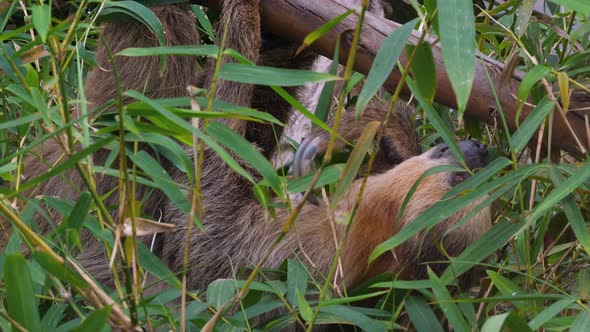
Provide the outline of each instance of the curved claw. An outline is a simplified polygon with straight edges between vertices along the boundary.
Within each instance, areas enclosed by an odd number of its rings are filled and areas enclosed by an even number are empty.
[[[317,155],[321,152],[322,148],[322,136],[316,137],[309,137],[303,140],[295,154],[293,162],[293,173],[295,177],[300,177],[304,176],[310,172],[312,168],[313,161]]]

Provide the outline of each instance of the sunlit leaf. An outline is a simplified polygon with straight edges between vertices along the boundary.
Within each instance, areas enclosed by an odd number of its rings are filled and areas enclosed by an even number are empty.
[[[438,0],[438,18],[439,36],[441,40],[441,46],[444,63],[447,72],[457,99],[458,108],[460,117],[466,107],[471,91],[475,73],[475,29],[473,9],[473,2],[470,0]]]

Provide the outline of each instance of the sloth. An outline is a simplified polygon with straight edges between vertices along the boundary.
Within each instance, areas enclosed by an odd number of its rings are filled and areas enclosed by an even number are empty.
[[[336,243],[345,238],[340,258],[343,272],[341,282],[347,287],[353,287],[381,273],[392,272],[404,278],[422,278],[425,274],[425,262],[446,260],[431,238],[439,240],[448,255],[455,256],[490,228],[491,218],[489,207],[483,208],[462,225],[443,235],[474,208],[473,204],[442,222],[426,234],[421,233],[368,265],[368,257],[375,247],[392,236],[443,197],[457,182],[458,174],[446,172],[429,175],[420,183],[400,219],[396,217],[408,192],[425,171],[437,165],[457,164],[445,144],[421,154],[410,106],[396,105],[384,131],[370,176],[350,228],[340,223],[333,223],[323,202],[305,204],[295,221],[296,232],[292,231],[274,248],[269,245],[279,236],[283,224],[289,215],[288,209],[277,208],[275,220],[267,220],[268,213],[255,197],[251,183],[233,170],[211,149],[205,147],[201,184],[203,210],[202,222],[204,229],[190,233],[187,279],[188,289],[204,290],[213,280],[232,277],[235,268],[251,266],[261,261],[270,250],[264,266],[275,268],[288,258],[309,262],[310,271],[317,276],[326,275],[336,255]],[[169,55],[165,72],[161,75],[159,57],[117,57],[111,62],[108,56],[126,48],[157,46],[157,41],[144,26],[132,22],[110,22],[103,27],[97,57],[100,67],[91,73],[86,82],[86,95],[93,109],[117,97],[117,89],[136,89],[153,98],[186,96],[186,87],[192,84],[205,88],[211,86],[213,66],[199,67],[194,57]],[[223,23],[230,19],[226,33],[226,47],[236,50],[253,62],[262,65],[286,68],[309,69],[317,56],[310,52],[292,56],[298,45],[281,40],[266,31],[262,32],[257,0],[223,1],[217,41],[221,39]],[[156,188],[137,184],[137,197],[142,203],[141,214],[150,218],[176,224],[177,231],[158,235],[152,249],[176,274],[184,270],[183,254],[189,219],[169,198]],[[216,99],[269,113],[286,123],[293,112],[288,103],[267,87],[238,83],[219,79],[215,95]],[[168,45],[195,45],[200,39],[194,25],[194,17],[184,5],[165,5],[151,8],[161,21]],[[221,119],[221,121],[256,146],[265,157],[270,158],[276,153],[277,138],[281,135],[283,127],[232,119]],[[107,286],[113,285],[112,276],[102,244],[87,233],[77,258],[90,274]],[[29,198],[42,195],[75,200],[86,185],[73,169],[59,176],[49,179],[26,194]],[[387,106],[383,102],[373,101],[364,111],[359,122],[352,111],[343,112],[339,134],[350,143],[359,137],[365,125],[372,121],[384,122]],[[57,143],[49,141],[25,160],[25,178],[33,179],[60,162],[63,152]],[[324,151],[330,134],[320,129],[314,129],[303,143],[300,161],[294,166],[299,168]],[[486,165],[486,147],[475,141],[469,140],[458,143],[468,167],[475,170]],[[99,194],[104,195],[106,206],[118,206],[117,178],[95,173],[95,180]],[[336,218],[345,216],[353,210],[361,185],[357,179],[336,208]],[[161,165],[175,182],[190,188],[188,177],[165,158],[160,158]],[[46,231],[59,220],[54,211],[34,216],[42,231]],[[93,155],[94,165],[104,165],[110,152],[104,148]],[[370,10],[382,14],[381,1],[371,1]],[[257,172],[245,162],[236,160],[253,175]],[[290,93],[300,99],[300,88],[288,88]],[[445,264],[437,263],[429,265],[440,272]],[[120,87],[115,82],[114,71],[118,73]],[[192,148],[187,146],[186,151],[191,154]],[[148,144],[140,146],[149,151]],[[223,63],[231,61],[225,56]]]

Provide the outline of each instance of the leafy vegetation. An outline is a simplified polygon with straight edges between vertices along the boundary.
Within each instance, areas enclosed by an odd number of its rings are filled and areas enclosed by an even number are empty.
[[[106,113],[106,105],[89,113],[82,86],[87,73],[96,67],[97,21],[129,17],[142,22],[162,41],[163,29],[155,16],[139,1],[76,1],[65,16],[45,1],[0,2],[0,180],[0,210],[5,248],[0,255],[0,331],[90,331],[111,330],[111,325],[140,326],[148,330],[224,330],[279,329],[293,323],[309,327],[322,323],[354,324],[359,330],[378,331],[408,327],[422,331],[508,330],[586,331],[590,329],[590,165],[587,153],[575,155],[542,145],[552,133],[551,125],[560,112],[578,112],[584,118],[584,98],[570,98],[590,93],[587,82],[590,71],[590,7],[582,0],[552,0],[544,5],[544,13],[532,11],[536,1],[490,1],[486,8],[467,0],[440,1],[426,0],[423,5],[412,1],[417,17],[388,37],[373,66],[386,70],[370,72],[356,101],[359,113],[387,77],[383,75],[396,65],[411,27],[440,37],[445,66],[458,99],[459,111],[433,103],[436,89],[432,53],[427,43],[405,48],[410,65],[400,69],[414,96],[422,146],[430,147],[444,140],[460,158],[455,138],[478,138],[490,146],[493,162],[449,193],[446,200],[436,205],[374,251],[372,260],[395,247],[421,230],[431,227],[468,204],[494,205],[494,227],[458,257],[449,257],[451,264],[441,276],[430,271],[427,280],[402,281],[390,275],[378,277],[342,294],[332,288],[331,279],[313,280],[302,263],[288,260],[275,275],[255,267],[246,280],[216,280],[202,294],[183,287],[182,275],[174,275],[147,247],[129,239],[122,248],[114,248],[114,222],[91,180],[76,200],[54,197],[24,198],[21,193],[72,168],[91,179],[93,174],[101,173],[160,189],[186,213],[195,207],[186,197],[188,189],[164,175],[159,165],[149,155],[136,150],[136,141],[152,142],[194,182],[200,172],[180,144],[191,144],[194,136],[208,145],[239,173],[254,181],[227,150],[246,161],[265,178],[254,186],[262,202],[269,205],[268,192],[286,202],[290,193],[305,191],[313,178],[294,179],[274,169],[247,141],[226,127],[211,122],[202,132],[185,119],[203,120],[226,117],[272,122],[277,120],[266,114],[215,102],[219,112],[211,112],[213,100],[198,96],[199,110],[187,99],[153,100],[136,91],[120,91],[131,102]],[[537,106],[512,134],[502,121],[488,126],[463,116],[477,58],[476,50],[523,74],[516,99]],[[169,285],[168,289],[149,296],[143,295],[144,281],[124,274],[115,289],[104,289],[75,263],[75,252],[82,247],[79,234],[86,228],[105,244],[107,252],[137,259],[127,261],[127,271],[148,271]],[[308,82],[343,80],[357,84],[349,63],[342,79],[330,74],[288,71],[250,65],[242,57],[225,50],[242,62],[219,68],[218,77],[247,83],[297,85]],[[161,56],[183,54],[217,58],[221,51],[211,43],[215,14],[193,6],[206,45],[174,48],[129,49],[116,56]],[[370,127],[345,166],[327,166],[316,184],[330,189],[335,203],[354,177],[377,129]],[[22,182],[23,158],[45,141],[59,136],[64,146],[64,161],[42,176]],[[40,234],[31,219],[42,201],[64,216],[49,234]],[[91,166],[91,153],[107,146],[113,159],[118,155],[129,157],[125,171]],[[459,275],[477,265],[486,272],[476,287],[463,293],[452,291]],[[290,102],[317,126],[327,128],[323,116],[317,118],[294,99]],[[344,89],[335,110],[337,119],[347,98],[352,89]],[[253,318],[269,312],[274,314],[261,326],[252,326]],[[310,44],[334,24],[329,24],[305,40]],[[327,114],[329,104],[324,97],[316,114]],[[386,96],[394,103],[399,97],[400,89]],[[373,307],[359,307],[357,302],[369,299]],[[278,85],[274,91],[290,98]],[[76,144],[84,149],[69,149]],[[148,1],[152,4],[172,1]]]

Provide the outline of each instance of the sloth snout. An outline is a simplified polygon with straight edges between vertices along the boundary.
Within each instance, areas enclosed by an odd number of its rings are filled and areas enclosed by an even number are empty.
[[[470,170],[476,170],[484,167],[488,164],[489,160],[488,159],[487,146],[478,141],[474,140],[466,140],[458,143],[459,148],[464,155],[466,164]]]

